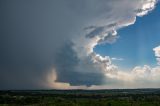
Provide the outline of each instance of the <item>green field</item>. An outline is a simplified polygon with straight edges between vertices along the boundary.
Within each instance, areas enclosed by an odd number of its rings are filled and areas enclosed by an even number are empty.
[[[0,106],[160,106],[160,89],[120,89],[117,89],[113,90],[26,90],[4,91],[0,91]]]

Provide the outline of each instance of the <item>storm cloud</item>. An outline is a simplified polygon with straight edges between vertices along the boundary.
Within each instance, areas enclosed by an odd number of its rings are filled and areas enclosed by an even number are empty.
[[[118,38],[116,30],[127,26],[132,24],[136,21],[136,17],[145,15],[149,12],[154,9],[157,0],[86,0],[18,0],[0,0],[0,11],[1,15],[0,20],[0,46],[1,50],[0,55],[0,89],[43,89],[50,88],[53,79],[53,84],[52,88],[56,88],[57,83],[68,84],[67,86],[79,86],[106,85],[112,82],[106,74],[107,73],[112,74],[112,73],[117,75],[117,67],[112,62],[109,56],[103,57],[95,53],[93,49],[96,45],[104,43],[114,43]],[[49,77],[53,70],[54,68],[56,79]]]

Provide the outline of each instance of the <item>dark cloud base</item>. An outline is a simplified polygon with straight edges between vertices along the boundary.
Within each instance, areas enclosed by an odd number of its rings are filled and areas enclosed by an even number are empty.
[[[78,66],[80,61],[77,56],[73,49],[72,48],[73,44],[71,43],[69,43],[65,45],[57,54],[55,61],[55,67],[57,71],[56,72],[58,77],[56,81],[58,82],[62,82],[69,83],[74,86],[85,85],[89,86],[94,85],[100,85],[102,84],[105,77],[102,73],[93,73],[89,72],[87,73],[88,70],[82,72],[86,72],[84,73],[77,71],[76,67]]]

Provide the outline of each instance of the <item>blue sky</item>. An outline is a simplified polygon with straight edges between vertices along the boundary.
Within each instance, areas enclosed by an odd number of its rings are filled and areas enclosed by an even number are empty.
[[[160,5],[157,5],[156,9],[149,14],[145,16],[141,17],[137,17],[136,23],[132,25],[125,28],[120,29],[118,32],[119,38],[114,44],[107,44],[99,45],[94,48],[95,52],[96,52],[104,56],[106,56],[106,55],[111,57],[122,58],[125,60],[121,61],[113,61],[113,63],[114,63],[120,67],[122,69],[128,69],[132,68],[136,66],[141,66],[146,65],[155,66],[157,63],[153,50],[153,48],[158,46],[160,43],[160,20],[159,22],[160,16]]]

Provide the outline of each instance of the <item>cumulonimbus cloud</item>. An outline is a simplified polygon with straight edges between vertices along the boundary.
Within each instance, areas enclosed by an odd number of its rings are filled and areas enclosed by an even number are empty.
[[[147,66],[141,67],[135,66],[135,68],[127,72],[120,71],[118,67],[116,65],[112,64],[112,60],[113,59],[108,56],[103,57],[100,55],[94,52],[94,50],[93,50],[95,46],[104,43],[113,43],[118,39],[117,32],[118,29],[134,24],[137,16],[141,16],[145,15],[149,12],[155,8],[156,0],[139,0],[131,1],[127,0],[115,1],[108,1],[102,0],[101,4],[98,0],[94,0],[91,5],[86,3],[91,3],[89,2],[85,2],[87,6],[85,9],[90,9],[93,11],[88,11],[85,13],[92,14],[92,13],[97,16],[95,17],[90,17],[90,20],[84,29],[84,31],[80,36],[76,36],[72,39],[73,45],[72,49],[76,52],[77,58],[79,59],[79,63],[75,66],[75,70],[78,72],[83,73],[89,73],[84,77],[88,77],[89,74],[98,73],[102,75],[106,75],[104,79],[109,81],[114,80],[118,82],[124,82],[128,84],[124,87],[128,87],[132,85],[127,85],[131,82],[129,81],[136,83],[136,84],[132,84],[133,87],[139,87],[140,83],[137,84],[136,82],[137,79],[140,80],[145,83],[150,80],[151,81],[154,79],[155,75],[160,75],[154,73],[158,73],[158,67],[152,68],[146,65]],[[95,84],[93,79],[91,77],[90,82],[92,82],[88,85],[97,85],[98,83]],[[101,84],[107,85],[103,79]],[[113,82],[113,86],[117,84],[118,83]],[[96,5],[96,8],[91,7]],[[74,85],[72,82],[65,82],[68,83],[72,83]],[[87,83],[87,78],[85,78],[85,79]],[[85,81],[83,84],[86,85]],[[156,50],[156,55],[157,53],[157,48]],[[87,63],[88,64],[83,64],[83,63]],[[148,75],[149,79],[147,77]],[[158,57],[157,60],[159,59]]]
[[[11,9],[10,9],[5,22],[8,23],[8,29],[12,29],[9,33],[4,31],[1,35],[5,35],[9,36],[12,35],[17,37],[14,39],[10,39],[6,42],[11,42],[11,46],[7,46],[8,52],[12,53],[10,60],[12,59],[11,63],[7,65],[7,62],[3,61],[4,56],[8,57],[8,55],[4,53],[0,57],[3,57],[0,61],[2,63],[0,78],[0,83],[3,89],[10,88],[31,88],[64,88],[69,89],[82,87],[83,88],[99,88],[102,84],[106,88],[123,87],[122,82],[128,86],[138,86],[138,84],[131,84],[125,79],[129,78],[133,83],[139,74],[138,78],[147,79],[140,76],[147,72],[151,73],[150,81],[155,75],[157,77],[159,70],[158,66],[154,68],[142,67],[135,68],[133,72],[124,72],[119,70],[117,66],[112,63],[112,58],[108,56],[104,57],[94,52],[94,46],[106,43],[114,43],[120,37],[116,34],[118,29],[134,24],[137,16],[142,16],[153,10],[158,0],[62,0],[54,1],[46,0],[44,4],[44,0],[26,2],[21,0],[17,0],[10,4]],[[6,2],[1,4],[4,9],[0,10],[0,11],[8,9],[7,3]],[[12,18],[8,21],[8,16]],[[18,22],[18,26],[13,28],[17,24]],[[157,83],[155,78],[153,81]],[[159,61],[159,56],[156,57]],[[4,16],[7,15],[2,12]],[[29,51],[27,53],[23,51]],[[51,70],[52,66],[54,70]]]
[[[94,50],[93,50],[95,46],[104,43],[113,43],[118,39],[117,32],[118,29],[134,24],[137,16],[141,16],[145,15],[149,12],[155,8],[156,0],[138,0],[132,1],[128,0],[114,1],[109,0],[109,1],[102,0],[101,2],[97,0],[93,0],[91,5],[89,1],[84,2],[86,7],[85,6],[86,11],[83,15],[92,16],[90,17],[86,17],[90,20],[88,22],[83,29],[83,33],[82,33],[78,36],[74,36],[72,39],[73,44],[72,48],[79,61],[75,66],[71,70],[78,73],[80,77],[84,78],[85,80],[84,82],[81,78],[81,80],[77,80],[74,84],[74,81],[70,80],[71,81],[63,80],[63,82],[68,83],[69,83],[73,86],[74,85],[91,85],[89,86],[96,85],[105,85],[109,84],[105,82],[109,82],[113,80],[113,86],[117,84],[116,82],[120,82],[120,83],[124,82],[127,83],[126,86],[127,87],[131,86],[131,85],[127,85],[131,82],[130,81],[135,83],[136,80],[143,80],[140,82],[145,82],[153,79],[155,75],[159,75],[157,71],[158,67],[154,68],[153,69],[148,66],[140,67],[136,66],[133,70],[126,72],[120,71],[120,70],[116,65],[112,64],[112,60],[113,59],[108,56],[103,57],[100,55],[94,52]],[[99,74],[103,77],[103,80],[99,80]],[[133,86],[138,87],[139,82],[138,84],[132,84],[132,85]],[[84,76],[80,73],[88,73]],[[63,74],[60,74],[56,77],[59,77]],[[89,76],[93,74],[95,74],[95,76]],[[94,78],[92,80],[92,77],[96,77]],[[88,82],[87,84],[88,80],[90,80],[89,83]],[[78,79],[78,77],[74,79]],[[59,71],[58,69],[57,72]]]

